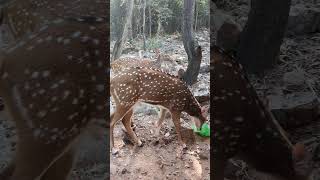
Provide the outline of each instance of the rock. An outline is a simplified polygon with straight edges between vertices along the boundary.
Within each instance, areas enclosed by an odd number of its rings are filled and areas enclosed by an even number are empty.
[[[121,174],[125,174],[130,172],[125,168],[124,167],[121,171]]]
[[[305,80],[305,75],[303,71],[299,70],[293,70],[295,71],[288,72],[283,75],[283,82],[285,86],[287,86],[288,89],[290,89],[290,87],[297,86],[302,86],[304,84]]]
[[[205,66],[201,66],[199,72],[199,73],[204,74],[211,72],[210,71],[210,65],[203,65]],[[178,71],[178,77],[180,75]]]
[[[165,137],[169,137],[170,135],[170,133],[168,131],[165,135]]]
[[[199,152],[199,158],[205,160],[209,159],[209,155],[201,152],[200,154]]]
[[[316,7],[308,7],[302,4],[298,4],[291,7],[289,15],[288,22],[287,30],[289,35],[299,35],[308,33],[312,33],[319,32],[320,30],[320,8]]]

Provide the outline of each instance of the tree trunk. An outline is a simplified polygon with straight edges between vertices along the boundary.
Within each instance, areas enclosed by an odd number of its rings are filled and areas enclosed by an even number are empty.
[[[162,29],[161,25],[162,27],[161,22],[161,21],[159,17],[158,20],[157,33],[156,32],[157,36],[159,36],[161,32],[161,27]]]
[[[142,16],[143,20],[142,28],[143,42],[143,48],[145,52],[146,50],[146,27],[145,23],[146,15],[145,11],[146,9],[146,0],[143,0],[143,6],[142,4],[143,8],[142,6],[143,12],[143,18]]]
[[[116,39],[120,37],[121,35],[121,26],[122,28],[121,20],[123,16],[122,14],[123,8],[121,1],[114,1],[115,5],[114,15],[113,17],[115,18],[113,22],[114,22],[114,24],[112,28],[113,28],[112,30],[114,33]]]
[[[151,38],[152,28],[152,20],[151,9],[151,5],[150,0],[148,4],[149,19],[149,38]]]
[[[132,18],[132,24],[131,22],[132,29],[131,27],[132,31],[132,39],[135,39],[137,37],[136,24],[137,20],[135,11],[133,11]]]
[[[117,40],[114,46],[113,52],[112,61],[119,58],[121,56],[122,52],[123,45],[126,41],[127,40],[128,30],[129,25],[131,25],[132,16],[133,4],[133,0],[128,0],[128,4],[127,13],[124,26],[123,25],[122,31],[122,35],[118,37],[117,36]]]
[[[280,50],[280,46],[282,42],[286,28],[290,8],[291,0],[251,0],[251,8],[248,20],[241,35],[240,40],[240,44],[238,50],[238,58],[239,62],[243,64],[246,68],[248,72],[259,74],[265,70],[272,67],[276,62],[278,58]]]
[[[195,9],[194,7],[195,11],[194,9],[195,14],[195,18],[194,31],[197,32],[198,17],[198,8],[197,1],[195,1],[195,7],[194,5]]]
[[[202,58],[202,54],[201,47],[197,45],[199,44],[194,40],[193,33],[193,16],[194,4],[195,0],[184,0],[183,24],[182,28],[183,34],[183,41],[184,47],[188,57],[188,66],[186,71],[183,75],[183,79],[189,86],[197,81],[197,77],[199,73],[201,60]]]

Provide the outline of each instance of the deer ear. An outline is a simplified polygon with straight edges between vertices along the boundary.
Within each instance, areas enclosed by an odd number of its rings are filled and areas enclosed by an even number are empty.
[[[178,72],[178,77],[181,79],[183,76],[185,72],[184,69],[179,69]]]
[[[305,147],[302,143],[298,143],[294,145],[292,149],[292,153],[294,160],[299,161],[303,160],[304,159],[306,155],[306,151]]]
[[[159,60],[161,55],[160,52],[160,51],[157,47],[155,50],[155,57]]]
[[[157,48],[156,47],[155,52],[155,53],[157,57],[160,53],[160,50]]]
[[[267,97],[263,97],[261,100],[264,106],[268,108],[270,107],[270,102],[268,98]]]

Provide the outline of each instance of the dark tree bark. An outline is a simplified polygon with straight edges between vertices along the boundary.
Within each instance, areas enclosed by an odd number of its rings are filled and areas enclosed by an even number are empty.
[[[183,34],[183,42],[185,50],[188,56],[188,66],[186,71],[183,75],[183,79],[189,86],[197,81],[197,77],[199,73],[201,60],[202,58],[202,54],[201,47],[197,45],[199,44],[194,40],[193,34],[194,8],[194,6],[195,0],[184,0],[183,24],[182,28]]]
[[[127,13],[124,24],[122,30],[121,36],[117,37],[117,40],[114,46],[113,52],[112,55],[112,61],[119,58],[121,56],[123,48],[123,45],[127,39],[128,33],[128,29],[129,25],[131,25],[132,16],[133,4],[133,0],[128,0],[128,4]]]
[[[278,58],[280,50],[280,46],[282,43],[287,24],[291,0],[251,0],[251,9],[249,15],[248,21],[244,28],[240,38],[240,44],[238,50],[238,58],[239,62],[243,64],[246,68],[248,72],[259,74],[265,70],[272,67],[276,62]]]

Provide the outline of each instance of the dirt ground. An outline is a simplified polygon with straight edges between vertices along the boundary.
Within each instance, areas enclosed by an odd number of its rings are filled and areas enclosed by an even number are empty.
[[[186,138],[187,130],[184,131],[184,139],[187,143],[188,148],[183,155],[181,159],[176,155],[179,144],[178,145],[177,136],[171,119],[167,119],[161,131],[159,139],[154,136],[154,123],[158,117],[154,108],[151,115],[146,115],[143,113],[136,113],[134,118],[136,125],[135,129],[137,136],[141,138],[144,143],[144,147],[134,147],[132,144],[128,143],[128,138],[121,127],[121,123],[116,127],[115,134],[116,146],[121,147],[120,152],[116,155],[110,154],[111,158],[111,180],[130,179],[188,179],[210,179],[210,157],[209,153],[210,149],[209,141],[193,140],[190,136]]]

